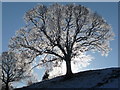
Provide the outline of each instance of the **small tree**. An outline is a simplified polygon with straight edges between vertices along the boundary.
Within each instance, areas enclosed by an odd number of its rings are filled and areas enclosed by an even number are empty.
[[[24,64],[18,61],[18,59],[15,54],[16,53],[10,52],[3,52],[0,58],[0,63],[1,61],[0,67],[2,70],[2,76],[0,78],[5,86],[5,90],[9,90],[10,81],[11,82],[18,81],[26,77],[24,75],[26,71],[25,68]]]
[[[43,74],[42,80],[46,80],[49,79],[49,72],[45,71],[44,76]]]
[[[48,7],[44,5],[38,5],[32,9],[25,13],[25,21],[27,22],[27,26],[22,28],[18,31],[17,30],[16,36],[11,38],[9,47],[14,50],[23,51],[27,51],[31,53],[36,57],[40,55],[47,55],[48,59],[41,60],[42,63],[48,62],[57,61],[55,62],[64,60],[66,63],[66,69],[67,67],[66,76],[68,77],[72,75],[71,64],[71,60],[75,60],[73,59],[78,56],[87,51],[95,51],[102,52],[103,55],[107,55],[110,50],[109,45],[109,41],[112,40],[112,39],[114,35],[109,24],[99,15],[96,13],[94,13],[89,9],[81,5],[69,4],[71,5],[64,5],[54,4]],[[48,58],[52,57],[52,59]]]

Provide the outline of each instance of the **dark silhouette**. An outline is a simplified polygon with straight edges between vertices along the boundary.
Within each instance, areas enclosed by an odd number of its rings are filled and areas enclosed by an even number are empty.
[[[18,62],[17,58],[18,59],[15,55],[15,53],[11,52],[3,52],[1,56],[0,57],[0,67],[2,70],[2,76],[0,78],[1,79],[3,83],[3,87],[2,88],[6,89],[4,90],[8,90],[10,89],[8,88],[13,86],[10,86],[10,82],[18,81],[26,77],[24,75],[25,70],[23,69],[25,69],[23,65],[21,64],[23,63],[18,63]]]
[[[91,12],[91,10],[81,5],[70,4],[66,5],[54,4],[48,7],[44,5],[38,5],[32,9],[25,13],[25,19],[28,24],[28,26],[21,28],[13,38],[11,38],[9,47],[13,50],[17,50],[29,52],[29,54],[33,55],[33,58],[35,58],[40,55],[44,55],[43,56],[47,54],[47,62],[45,58],[44,64],[45,63],[59,60],[63,61],[63,59],[66,63],[66,76],[69,77],[73,75],[71,68],[71,61],[82,53],[89,51],[96,51],[100,52],[104,55],[107,55],[110,50],[109,45],[109,41],[112,40],[112,39],[114,35],[109,24],[99,15],[96,13]],[[48,59],[51,55],[53,59]]]
[[[49,76],[49,72],[48,74],[47,70],[42,78],[42,80],[46,80],[50,78],[48,78]]]

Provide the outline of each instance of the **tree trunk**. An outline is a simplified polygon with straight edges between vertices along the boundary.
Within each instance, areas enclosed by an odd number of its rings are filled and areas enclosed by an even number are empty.
[[[5,90],[9,90],[9,86],[7,82],[6,85]]]
[[[69,78],[73,75],[71,67],[71,59],[67,59],[66,62],[66,78]]]

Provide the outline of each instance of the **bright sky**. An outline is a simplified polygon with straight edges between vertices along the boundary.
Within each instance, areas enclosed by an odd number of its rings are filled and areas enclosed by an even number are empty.
[[[110,45],[112,49],[112,50],[106,58],[104,55],[104,57],[99,53],[88,53],[90,54],[95,58],[88,67],[83,68],[83,70],[88,69],[106,68],[109,67],[117,67],[118,65],[118,3],[116,2],[99,2],[88,2],[90,3],[84,2],[85,3],[79,2],[81,3],[76,2],[76,4],[80,4],[85,6],[89,8],[93,11],[97,11],[100,15],[104,17],[104,18],[112,27],[115,34],[115,40],[111,41]],[[2,51],[4,51],[8,50],[8,43],[10,38],[15,35],[15,32],[19,29],[25,25],[23,18],[25,12],[32,8],[39,3],[35,2],[26,2],[13,3],[3,2],[2,5]],[[39,74],[39,77],[40,79],[43,72],[43,70],[39,71],[41,70],[36,69],[36,70]],[[45,2],[47,3],[41,3],[47,5],[49,5],[53,3],[49,3]],[[64,2],[60,4],[68,4]]]

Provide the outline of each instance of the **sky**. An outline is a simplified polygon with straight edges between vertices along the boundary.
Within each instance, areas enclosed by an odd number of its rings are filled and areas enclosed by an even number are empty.
[[[52,2],[50,1],[57,2],[68,2],[68,0],[0,0],[3,2],[10,2],[8,1],[13,2]],[[69,2],[76,2],[74,1],[79,2],[119,2],[119,0],[96,0],[98,1],[94,0],[69,0]]]
[[[112,27],[113,31],[115,34],[114,40],[110,42],[110,46],[112,49],[107,57],[105,56],[103,56],[99,53],[90,53],[95,59],[93,60],[89,66],[83,68],[83,70],[92,69],[104,68],[113,67],[117,67],[118,65],[118,3],[116,2],[75,2],[77,3],[73,2],[76,4],[80,4],[85,6],[89,8],[93,11],[95,11],[105,19]],[[23,17],[26,11],[33,8],[33,7],[39,3],[35,2],[4,2],[2,4],[2,51],[7,51],[8,49],[8,44],[11,37],[15,35],[15,32],[21,28],[21,27],[25,26],[25,23]],[[42,73],[43,75],[43,70],[39,71],[41,70],[36,69],[36,73],[37,71],[39,74],[39,78],[40,80]],[[41,4],[47,5],[51,5],[53,3],[47,2]],[[68,2],[67,3],[63,2],[59,3],[62,4],[67,4]]]

